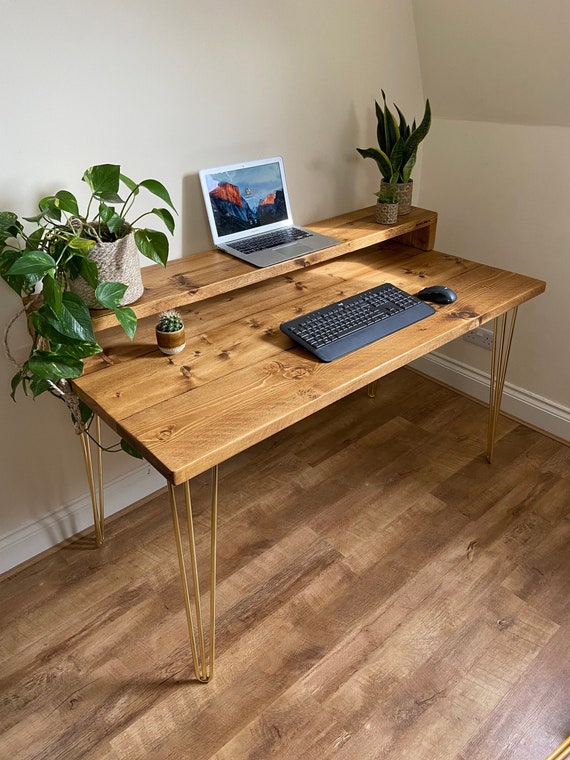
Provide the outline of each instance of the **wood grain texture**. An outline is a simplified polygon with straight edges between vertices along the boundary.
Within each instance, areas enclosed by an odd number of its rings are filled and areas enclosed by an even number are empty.
[[[375,400],[361,389],[221,464],[218,608],[218,673],[207,687],[193,681],[167,496],[162,493],[108,521],[106,545],[96,550],[90,534],[69,541],[45,558],[0,580],[0,714],[1,756],[18,760],[268,760],[362,760],[542,760],[569,735],[570,663],[570,449],[501,416],[494,465],[485,463],[486,408],[405,368],[380,379]],[[192,483],[200,564],[207,568],[208,478],[200,475]]]
[[[418,248],[433,247],[437,220],[436,212],[413,207],[409,214],[399,218],[395,225],[380,225],[375,222],[374,207],[370,207],[311,224],[307,227],[339,241],[337,245],[265,268],[258,268],[217,250],[211,250],[180,259],[169,261],[166,268],[156,264],[142,269],[144,294],[132,307],[140,318],[155,314],[162,310],[176,308],[288,273],[293,273],[306,268],[391,239],[399,238]],[[95,332],[118,324],[113,313],[106,310],[92,310]]]
[[[166,358],[156,349],[152,319],[142,321],[133,345],[116,329],[101,333],[100,341],[105,353],[86,362],[86,373],[72,384],[81,398],[166,477],[177,485],[316,411],[543,292],[544,282],[435,251],[424,251],[399,244],[385,243],[289,274],[284,274],[187,306],[184,311],[187,335],[186,349],[175,357]],[[457,302],[437,309],[436,315],[330,364],[324,364],[286,338],[278,328],[281,322],[383,282],[390,282],[413,294],[427,284],[445,283],[458,293]]]

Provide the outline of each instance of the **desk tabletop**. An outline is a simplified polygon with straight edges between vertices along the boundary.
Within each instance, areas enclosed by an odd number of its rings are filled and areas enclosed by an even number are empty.
[[[303,268],[285,272],[181,307],[186,329],[186,348],[179,354],[168,358],[157,349],[154,332],[155,317],[141,317],[134,341],[130,343],[119,328],[108,328],[98,336],[104,352],[86,361],[84,374],[72,383],[78,395],[119,435],[128,441],[172,483],[179,484],[375,380],[540,294],[545,288],[545,282],[436,251],[422,250],[390,241]],[[445,284],[457,292],[457,302],[437,308],[431,317],[326,365],[290,341],[278,328],[281,322],[383,282],[389,282],[413,294],[427,285]]]

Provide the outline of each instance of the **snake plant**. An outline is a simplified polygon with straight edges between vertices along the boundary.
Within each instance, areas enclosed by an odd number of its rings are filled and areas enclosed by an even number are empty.
[[[382,89],[383,108],[376,100],[375,105],[377,121],[377,132],[378,148],[372,147],[366,149],[356,148],[361,156],[372,158],[377,164],[384,181],[392,184],[409,182],[416,160],[418,146],[428,133],[431,125],[431,110],[429,100],[426,100],[425,110],[422,120],[417,127],[415,118],[411,126],[407,122],[406,118],[396,104],[394,104],[398,115],[398,120],[387,106],[385,93]]]

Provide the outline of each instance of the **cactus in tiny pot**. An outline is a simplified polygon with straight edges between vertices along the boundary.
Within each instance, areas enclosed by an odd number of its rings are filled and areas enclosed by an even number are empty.
[[[164,354],[171,355],[177,354],[183,350],[185,346],[185,332],[183,322],[179,313],[174,310],[160,312],[156,330],[157,345]]]

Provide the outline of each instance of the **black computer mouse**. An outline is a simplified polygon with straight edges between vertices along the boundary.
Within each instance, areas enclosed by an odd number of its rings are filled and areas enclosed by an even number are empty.
[[[432,286],[428,286],[417,293],[417,297],[425,301],[430,301],[439,304],[448,304],[454,302],[457,297],[456,293],[447,286],[437,285]]]

